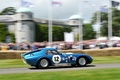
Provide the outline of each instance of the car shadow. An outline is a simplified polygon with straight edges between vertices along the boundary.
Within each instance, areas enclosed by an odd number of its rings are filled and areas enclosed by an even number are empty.
[[[45,69],[60,69],[67,68],[65,69],[70,68],[72,68],[70,69],[75,68],[79,68],[92,67],[96,67],[96,65],[87,65],[83,67],[75,66],[51,66],[47,68],[44,68]],[[34,68],[36,67],[32,67],[28,69],[33,70],[43,70],[43,67],[42,69]]]

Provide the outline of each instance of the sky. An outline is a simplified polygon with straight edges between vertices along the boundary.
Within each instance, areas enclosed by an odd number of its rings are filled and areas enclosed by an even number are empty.
[[[93,16],[93,13],[98,9],[96,8],[102,6],[106,5],[108,6],[110,2],[110,0],[85,0],[87,1],[79,0],[60,0],[62,4],[62,6],[57,7],[53,6],[55,7],[52,7],[52,18],[55,19],[68,19],[73,15],[80,15],[81,11],[80,12],[81,8],[83,10],[82,12],[82,16],[85,21],[90,21],[92,16]],[[49,9],[48,11],[49,7],[48,9],[49,5],[47,4],[50,4],[50,0],[31,0],[34,2],[31,2],[35,5],[34,6],[30,8],[33,13],[34,13],[34,17],[37,18],[46,18],[50,17],[48,15]],[[1,12],[4,8],[9,7],[15,7],[15,9],[19,9],[21,6],[20,7],[21,1],[22,0],[0,0],[1,5],[0,6],[0,10]],[[83,4],[82,8],[81,5],[81,4]],[[120,0],[115,0],[118,1]],[[93,5],[95,6],[92,6]]]

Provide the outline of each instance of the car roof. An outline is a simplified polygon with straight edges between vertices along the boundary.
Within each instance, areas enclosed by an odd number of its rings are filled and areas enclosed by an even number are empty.
[[[54,48],[41,48],[41,50],[57,50]]]
[[[54,48],[42,48],[38,49],[30,52],[35,52],[43,50],[47,51],[45,50],[57,50]]]

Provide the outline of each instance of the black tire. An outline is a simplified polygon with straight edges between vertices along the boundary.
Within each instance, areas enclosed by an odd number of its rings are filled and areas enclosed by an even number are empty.
[[[38,69],[43,68],[48,68],[50,64],[50,63],[48,59],[40,59],[37,64],[36,68],[40,68]]]
[[[84,57],[79,57],[77,60],[77,66],[84,67],[82,66],[86,66],[87,62],[87,59]]]

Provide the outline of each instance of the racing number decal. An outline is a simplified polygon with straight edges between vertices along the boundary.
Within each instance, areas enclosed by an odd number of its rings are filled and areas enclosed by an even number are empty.
[[[52,59],[54,63],[60,63],[61,59],[62,58],[58,55],[54,55],[52,58]]]
[[[55,62],[56,61],[59,61],[59,57],[57,56],[58,57],[54,57]]]

